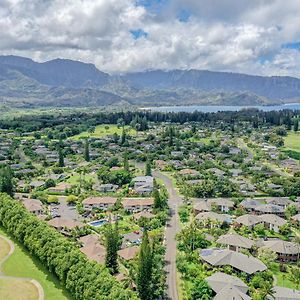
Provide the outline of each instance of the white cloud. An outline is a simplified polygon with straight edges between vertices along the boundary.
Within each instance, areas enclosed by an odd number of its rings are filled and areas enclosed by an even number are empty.
[[[0,5],[0,53],[28,56],[41,61],[60,57],[73,59],[95,63],[99,69],[109,72],[121,72],[160,68],[169,69],[180,68],[184,69],[191,68],[230,71],[272,75],[280,74],[300,76],[300,51],[291,49],[282,49],[282,44],[300,41],[300,9],[299,0],[251,0],[170,0],[163,6],[158,14],[142,6],[136,5],[136,0],[1,0]],[[182,8],[192,13],[188,22],[180,22],[176,17]],[[142,29],[149,34],[146,38],[134,39],[129,30]]]

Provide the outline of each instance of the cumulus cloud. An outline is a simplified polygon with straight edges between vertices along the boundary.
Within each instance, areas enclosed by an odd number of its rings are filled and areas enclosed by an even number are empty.
[[[262,0],[209,0],[149,0],[145,1],[128,0],[3,0],[0,3],[0,53],[28,56],[40,61],[61,57],[95,63],[99,69],[111,73],[153,69],[191,69],[189,68],[242,72],[269,75],[290,75],[300,77],[299,49],[285,49],[283,44],[300,42],[300,11],[299,0],[274,1]],[[178,16],[183,10],[188,16],[184,22]],[[144,32],[137,37],[133,32]]]

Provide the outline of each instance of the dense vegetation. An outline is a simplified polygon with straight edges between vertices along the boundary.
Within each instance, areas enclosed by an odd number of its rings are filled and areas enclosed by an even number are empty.
[[[82,254],[77,247],[45,223],[26,211],[22,205],[5,194],[0,194],[0,225],[4,227],[6,231],[17,239],[53,273],[54,273],[76,299],[80,300],[97,299],[105,300],[126,299],[136,299],[136,297],[132,292],[121,287],[113,277],[109,273],[107,269],[94,262],[88,261],[86,257]]]

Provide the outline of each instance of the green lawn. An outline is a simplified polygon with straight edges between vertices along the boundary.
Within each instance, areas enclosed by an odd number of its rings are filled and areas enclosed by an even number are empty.
[[[3,239],[0,236],[0,263],[5,256],[6,258],[6,256],[9,252],[10,251],[10,247],[8,243]]]
[[[277,281],[276,285],[279,286],[280,286],[293,289],[297,289],[300,288],[296,286],[293,282],[289,280],[289,274],[287,273],[281,272],[279,268],[279,264],[277,263],[275,263],[271,268],[271,270],[276,277]]]
[[[73,185],[78,184],[80,181],[80,175],[78,174],[70,176],[67,180],[67,183],[69,183]],[[87,181],[92,180],[94,183],[96,180],[96,175],[88,174],[84,174],[86,175],[82,175],[82,179]]]
[[[30,282],[29,280],[9,279],[0,279],[0,299],[11,300],[36,300],[39,298],[39,294],[37,289],[35,285]]]
[[[113,135],[114,133],[118,133],[116,134],[121,135],[122,133],[122,127],[118,128],[118,126],[113,124],[108,124],[110,125],[102,124],[104,125],[100,125],[96,126],[95,131],[96,132],[90,133],[86,131],[72,137],[70,139],[77,140],[85,138],[99,138],[104,137],[109,135]],[[135,130],[128,126],[125,126],[126,134],[129,135],[136,135],[136,130]]]
[[[32,278],[38,281],[42,286],[44,290],[45,296],[45,300],[62,300],[73,299],[59,282],[57,278],[46,269],[38,260],[31,256],[27,250],[22,246],[9,237],[3,230],[4,229],[0,228],[0,234],[9,238],[14,242],[15,246],[15,250],[13,254],[5,261],[2,267],[2,270],[4,274],[9,276],[24,277]],[[5,299],[3,298],[0,297],[0,299]]]
[[[295,132],[290,131],[286,137],[284,139],[285,147],[288,149],[300,152],[300,132],[295,133]]]

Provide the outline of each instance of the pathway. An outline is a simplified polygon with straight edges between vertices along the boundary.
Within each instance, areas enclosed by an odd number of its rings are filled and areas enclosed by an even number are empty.
[[[175,238],[177,233],[180,231],[180,223],[178,214],[178,210],[179,206],[183,203],[183,199],[178,194],[174,187],[171,179],[167,176],[158,171],[153,171],[153,176],[161,179],[164,183],[167,189],[169,194],[169,198],[168,202],[170,210],[170,218],[167,223],[165,234],[166,255],[165,254],[167,279],[167,293],[168,299],[173,300],[179,300],[178,291],[176,261],[177,243]]]
[[[0,279],[9,279],[26,280],[30,282],[37,288],[39,296],[38,300],[44,300],[44,291],[42,287],[39,282],[34,279],[30,278],[17,277],[9,276],[4,275],[1,268],[3,264],[13,253],[15,249],[13,242],[7,238],[1,235],[0,234],[0,239],[2,239],[6,241],[9,245],[10,249],[9,253],[0,261]]]

